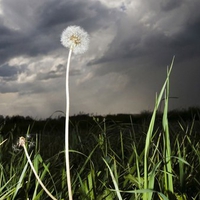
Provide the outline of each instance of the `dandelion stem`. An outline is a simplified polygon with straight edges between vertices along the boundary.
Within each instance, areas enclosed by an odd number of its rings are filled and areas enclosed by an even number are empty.
[[[75,54],[80,54],[85,52],[88,48],[89,38],[87,33],[83,29],[78,26],[69,26],[62,32],[61,36],[61,40],[60,40],[62,45],[70,49],[69,51],[67,64],[66,75],[66,108],[65,127],[65,149],[66,169],[66,174],[67,178],[68,192],[69,200],[72,200],[72,191],[71,184],[70,171],[69,152],[69,69],[71,56],[72,52]]]
[[[69,69],[71,56],[72,52],[72,48],[70,48],[68,57],[66,73],[66,109],[65,126],[65,152],[66,166],[67,182],[68,188],[68,192],[69,200],[73,200],[72,195],[71,183],[70,170],[69,153]]]
[[[26,156],[30,165],[32,170],[33,170],[33,172],[39,183],[44,190],[48,195],[50,197],[52,198],[50,199],[57,200],[48,190],[44,185],[40,179],[36,171],[35,170],[30,158],[26,148],[25,144],[21,145],[23,146]]]

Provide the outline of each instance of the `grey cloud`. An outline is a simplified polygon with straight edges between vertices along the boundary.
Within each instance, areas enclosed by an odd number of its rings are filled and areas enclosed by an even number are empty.
[[[18,70],[14,67],[7,65],[9,64],[5,64],[1,66],[0,67],[0,77],[10,77],[16,75],[18,72]]]
[[[162,0],[160,4],[161,5],[161,9],[164,11],[166,11],[166,12],[174,9],[180,6],[181,6],[181,5],[183,1],[184,0]]]
[[[20,90],[17,89],[19,88],[10,84],[3,84],[1,81],[0,84],[1,82],[0,89],[0,93],[4,94],[9,93],[16,93]]]
[[[199,39],[200,31],[200,14],[199,17],[194,21],[189,22],[189,21],[186,23],[182,31],[175,36],[170,42],[170,44],[171,48],[175,50],[180,59],[184,61],[185,60],[197,57],[199,57],[200,53],[200,47],[199,49],[200,43],[200,37]]]
[[[56,69],[54,70],[52,70],[46,73],[38,73],[36,79],[39,80],[44,80],[53,79],[61,77],[62,77],[66,74],[65,73],[64,74],[65,70],[64,66],[60,64],[61,65],[56,66]]]
[[[65,70],[65,66],[62,64],[60,64],[56,66],[56,70],[58,70],[60,72],[64,72]]]
[[[71,91],[74,91],[72,98],[72,112],[83,110],[87,107],[89,111],[100,113],[104,109],[105,105],[109,105],[118,98],[117,104],[113,104],[111,111],[116,113],[120,111],[122,107],[126,107],[126,101],[130,107],[125,109],[133,113],[135,109],[140,110],[148,108],[151,97],[153,103],[155,93],[160,87],[165,77],[165,71],[166,65],[170,64],[173,55],[176,55],[175,65],[179,66],[175,70],[176,77],[172,77],[173,85],[184,78],[184,84],[182,83],[177,87],[172,88],[172,92],[180,97],[187,96],[186,93],[190,92],[190,96],[195,98],[195,103],[198,100],[197,95],[199,83],[197,66],[199,66],[200,44],[200,15],[198,9],[200,5],[199,0],[193,0],[189,1],[181,0],[145,0],[139,1],[138,6],[136,11],[130,0],[130,5],[121,3],[117,8],[111,8],[106,6],[99,1],[63,0],[58,1],[54,0],[29,1],[23,0],[1,0],[1,5],[3,13],[0,17],[0,93],[15,93],[21,95],[21,104],[25,104],[23,99],[28,99],[31,103],[33,96],[36,92],[38,98],[45,98],[45,94],[49,97],[64,93],[64,86],[65,66],[59,65],[53,70],[50,71],[46,70],[47,64],[43,63],[46,56],[60,57],[62,61],[67,57],[62,57],[62,46],[60,43],[60,35],[63,29],[72,24],[81,25],[92,37],[97,35],[100,41],[95,41],[98,46],[98,42],[105,43],[104,38],[99,37],[98,31],[107,30],[105,36],[114,32],[114,36],[108,36],[114,39],[104,51],[105,45],[103,47],[95,47],[91,44],[93,50],[91,57],[87,54],[85,59],[88,63],[85,69],[84,59],[79,59],[84,69],[70,68],[71,83]],[[8,66],[9,59],[19,56],[25,57],[27,58],[32,57],[31,62],[35,66],[34,60],[38,60],[42,59],[42,65],[47,73],[39,73],[32,76],[31,66],[29,71],[27,66]],[[18,71],[24,75],[30,76],[27,82],[16,82],[17,75]],[[115,87],[115,77],[118,77],[118,87],[123,83],[122,91],[117,87]],[[52,99],[51,110],[55,109],[55,103]],[[184,99],[184,104],[191,103],[191,100]],[[110,84],[112,87],[104,88]],[[78,79],[82,84],[77,84]],[[106,106],[105,113],[109,110]],[[88,59],[97,57],[91,61]],[[195,84],[191,81],[195,78]],[[190,66],[194,71],[189,70]],[[110,82],[110,77],[114,78]],[[100,98],[98,94],[103,94]],[[98,55],[102,55],[99,59]],[[190,76],[186,75],[190,72]],[[34,80],[30,79],[34,76]],[[184,93],[185,87],[187,91]],[[184,62],[186,63],[181,67]]]
[[[60,0],[62,1],[48,1],[38,8],[38,10],[36,11],[39,16],[40,21],[39,22],[39,27],[43,29],[43,28],[47,28],[48,29],[51,27],[57,26],[61,24],[67,24],[72,22],[73,21],[80,20],[80,16],[84,16],[88,15],[84,12],[84,10],[87,4],[86,2],[72,1],[66,1]]]
[[[127,61],[132,62],[134,66],[135,65],[133,60],[143,59],[145,60],[148,56],[148,61],[149,65],[153,64],[150,62],[156,62],[158,65],[172,58],[172,56],[176,53],[172,50],[171,52],[170,42],[170,38],[166,37],[163,33],[156,31],[152,32],[148,32],[148,29],[145,35],[134,35],[133,33],[132,37],[122,41],[121,43],[117,43],[116,40],[117,41],[121,34],[119,33],[111,44],[110,47],[107,52],[105,52],[104,56],[97,60],[90,61],[88,64],[89,66],[91,65],[98,64],[102,65],[102,68],[98,68],[96,71],[97,76],[98,75],[102,75],[105,73],[120,71],[124,71],[123,62]],[[159,58],[159,54],[163,54],[161,58]],[[121,65],[117,64],[115,63],[121,63]],[[129,67],[133,67],[130,64]]]
[[[156,28],[146,27],[141,23],[136,23],[132,30],[131,29],[132,33],[130,37],[122,38],[123,32],[119,29],[116,36],[108,49],[101,58],[88,62],[88,66],[95,65],[99,64],[102,67],[98,67],[96,71],[96,75],[103,75],[110,72],[119,71],[119,72],[124,70],[123,66],[116,65],[117,62],[122,62],[128,60],[134,64],[134,61],[141,60],[148,61],[149,66],[164,66],[175,55],[177,58],[177,62],[186,60],[192,58],[199,57],[200,51],[200,37],[199,39],[200,31],[200,15],[195,14],[195,18],[190,17],[185,19],[180,30],[178,32],[171,34],[166,34],[165,31]],[[173,32],[172,28],[167,27],[168,30]],[[133,30],[137,28],[137,31]]]
[[[73,23],[77,24],[82,26],[90,32],[94,31],[98,28],[102,28],[105,24],[105,20],[108,19],[107,26],[110,21],[115,19],[115,13],[109,14],[109,10],[101,4],[97,2],[66,1],[46,1],[42,0],[40,4],[37,1],[36,5],[30,2],[28,3],[23,0],[19,0],[23,7],[17,6],[15,8],[16,2],[12,0],[1,0],[2,9],[4,14],[0,20],[1,21],[0,30],[1,37],[0,38],[0,48],[1,52],[0,63],[2,63],[11,58],[15,56],[22,55],[27,55],[33,57],[41,55],[45,55],[51,52],[56,52],[56,50],[62,48],[60,44],[60,36],[63,29],[67,26]],[[6,17],[9,17],[9,20],[19,26],[19,29],[15,30],[9,26],[5,26],[6,22]],[[20,19],[24,19],[21,22]]]
[[[8,81],[6,82],[16,81],[18,76],[18,74],[19,74],[26,71],[27,73],[28,71],[26,65],[21,65],[11,66],[7,63],[4,63],[4,64],[0,66],[0,76],[1,80],[5,82]]]
[[[82,26],[87,32],[91,33],[99,29],[108,27],[112,22],[116,21],[120,14],[121,13],[117,13],[115,9],[109,9],[98,1],[70,1],[60,0],[59,2],[55,1],[46,1],[36,12],[39,17],[37,27],[42,33],[46,33],[54,36],[55,37],[60,37],[61,31],[68,26],[74,24]]]
[[[16,93],[20,95],[20,96],[25,95],[31,95],[35,94],[52,92],[54,92],[52,91],[59,87],[58,86],[62,88],[60,84],[56,84],[59,82],[57,81],[51,81],[51,83],[48,79],[44,79],[46,80],[44,83],[44,80],[39,80],[31,82],[17,83],[17,85],[15,81],[9,82],[1,82],[0,87],[0,93]],[[63,85],[64,87],[64,82]],[[54,78],[53,80],[55,80]]]
[[[52,71],[48,73],[41,73],[37,74],[37,80],[45,80],[57,78],[61,76],[61,75],[58,74],[53,71]]]
[[[78,69],[73,69],[69,71],[69,75],[71,76],[75,76],[83,74],[82,73],[82,71]]]

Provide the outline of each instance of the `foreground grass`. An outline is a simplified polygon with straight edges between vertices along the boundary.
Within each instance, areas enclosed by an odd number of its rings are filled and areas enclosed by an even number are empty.
[[[172,68],[170,68],[165,82],[160,93],[156,99],[155,108],[149,119],[138,125],[131,116],[128,123],[121,123],[103,118],[94,117],[92,126],[85,127],[84,132],[80,127],[79,122],[72,124],[72,128],[70,132],[70,160],[72,184],[73,198],[79,200],[106,200],[121,199],[126,200],[175,199],[180,200],[191,199],[196,200],[200,199],[200,141],[199,130],[200,120],[197,121],[195,116],[189,121],[182,120],[181,118],[171,124],[168,119],[169,76]],[[0,144],[0,200],[29,199],[35,200],[40,199],[50,199],[39,184],[28,164],[27,158],[24,153],[23,148],[19,148],[15,145],[20,133],[16,134],[17,126],[7,134],[1,133]],[[31,129],[27,133],[27,142],[26,147],[30,156],[34,167],[41,180],[51,193],[54,196],[59,200],[68,198],[67,183],[65,169],[64,140],[64,134],[58,134],[54,133],[46,134],[32,134]],[[158,115],[157,109],[164,97],[165,105],[162,115]]]
[[[148,124],[142,124],[137,133],[135,131],[139,125],[129,124],[123,124],[107,125],[106,120],[100,121],[95,118],[97,125],[90,128],[87,133],[82,133],[75,124],[71,137],[71,149],[70,153],[72,180],[72,186],[75,199],[119,199],[119,193],[122,199],[143,199],[144,186],[145,172],[144,157],[145,153],[144,149],[145,145],[146,133],[148,130]],[[152,137],[149,144],[149,150],[147,160],[147,186],[146,191],[152,195],[151,199],[159,199],[159,192],[171,199],[200,199],[200,182],[199,184],[200,168],[200,148],[198,126],[199,128],[199,121],[187,122],[182,121],[170,127],[170,145],[171,155],[170,160],[171,172],[167,172],[166,149],[165,137],[162,126],[159,119],[153,130]],[[12,130],[6,140],[0,147],[1,154],[0,167],[0,199],[48,199],[46,194],[39,185],[32,171],[27,162],[23,149],[13,149],[12,145],[16,143]],[[46,135],[34,135],[28,144],[34,143],[35,147],[27,147],[33,163],[34,167],[47,188],[58,199],[67,199],[66,181],[64,159],[64,141],[63,143],[64,136]],[[173,191],[169,191],[168,178],[168,174],[172,180]],[[157,191],[151,194],[149,189]],[[5,140],[2,137],[1,142]]]

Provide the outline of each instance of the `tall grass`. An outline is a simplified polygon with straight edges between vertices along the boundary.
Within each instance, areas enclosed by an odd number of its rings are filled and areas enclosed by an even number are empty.
[[[169,180],[166,177],[168,173],[170,173],[171,172],[167,169],[170,168],[170,158],[171,155],[170,152],[169,136],[168,125],[167,116],[168,106],[169,86],[169,77],[173,66],[174,58],[173,59],[171,65],[167,74],[167,77],[165,82],[158,97],[157,99],[156,97],[156,102],[151,120],[147,134],[146,139],[145,145],[144,160],[144,189],[153,189],[156,175],[155,177],[155,170],[158,166],[156,165],[160,165],[160,163],[154,164],[151,172],[149,174],[148,169],[148,167],[149,151],[151,147],[152,133],[153,135],[155,121],[156,119],[156,114],[163,97],[164,93],[166,94],[165,97],[165,103],[163,117],[163,127],[165,135],[164,142],[166,142],[166,155],[164,155],[165,161],[167,164],[167,168],[165,167],[164,169],[166,185],[171,185],[171,176]],[[144,192],[143,197],[144,200],[148,200],[152,199],[152,193],[145,193]]]

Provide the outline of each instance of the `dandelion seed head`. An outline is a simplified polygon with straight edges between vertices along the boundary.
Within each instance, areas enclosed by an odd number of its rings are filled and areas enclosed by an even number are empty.
[[[19,148],[21,145],[22,147],[25,146],[26,139],[24,137],[20,137],[18,143]]]
[[[67,48],[73,49],[72,50],[74,54],[81,54],[87,51],[89,43],[89,38],[88,33],[84,31],[81,27],[77,26],[69,26],[62,32],[61,37],[61,44]]]

